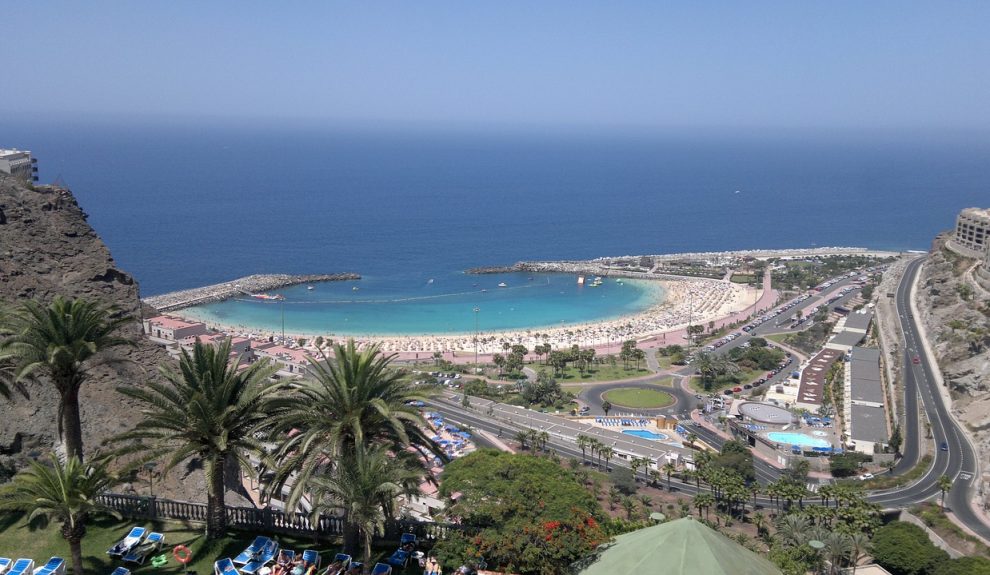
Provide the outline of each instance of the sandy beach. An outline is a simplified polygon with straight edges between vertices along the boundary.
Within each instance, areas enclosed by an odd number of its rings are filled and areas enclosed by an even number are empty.
[[[611,348],[628,339],[639,340],[682,329],[690,324],[707,326],[708,322],[724,319],[753,305],[759,297],[756,289],[722,280],[686,278],[682,279],[664,279],[641,280],[654,291],[657,303],[642,312],[605,321],[521,330],[479,333],[477,350],[480,356],[504,352],[503,344],[521,344],[532,350],[535,345],[548,343],[557,348],[578,345],[582,347]],[[403,357],[416,356],[424,359],[436,351],[451,356],[475,353],[474,334],[387,336],[326,333],[286,333],[286,339],[306,338],[310,342],[307,347],[312,347],[312,340],[317,334],[327,339],[353,338],[360,343],[379,343],[385,351],[400,353]],[[279,339],[280,334],[241,325],[229,325],[207,322],[210,327],[231,335],[267,341],[271,338]],[[169,314],[193,320],[198,319],[179,310]]]

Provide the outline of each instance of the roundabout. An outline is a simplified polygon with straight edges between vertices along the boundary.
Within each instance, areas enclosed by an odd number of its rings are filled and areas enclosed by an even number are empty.
[[[638,387],[618,387],[612,388],[602,393],[602,398],[617,407],[636,409],[659,409],[669,407],[677,401],[670,393],[656,389],[652,386],[648,387],[636,386]]]

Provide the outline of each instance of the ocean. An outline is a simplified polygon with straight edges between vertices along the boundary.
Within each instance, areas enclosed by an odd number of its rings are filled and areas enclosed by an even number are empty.
[[[61,121],[54,120],[0,124],[0,146],[31,149],[38,158],[43,183],[59,177],[72,189],[122,269],[137,277],[144,296],[215,283],[254,273],[355,273],[421,289],[424,279],[444,277],[473,266],[500,265],[531,259],[568,259],[650,253],[844,245],[898,250],[927,248],[936,232],[951,228],[959,208],[990,203],[990,141],[979,136],[943,134],[865,134],[686,131],[663,133],[386,130],[244,123]]]

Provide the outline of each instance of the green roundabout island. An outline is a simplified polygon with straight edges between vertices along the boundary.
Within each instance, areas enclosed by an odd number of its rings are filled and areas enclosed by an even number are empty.
[[[622,387],[609,390],[602,395],[603,399],[616,406],[645,409],[654,409],[667,407],[674,404],[675,400],[672,395],[666,392],[654,389],[634,387]]]

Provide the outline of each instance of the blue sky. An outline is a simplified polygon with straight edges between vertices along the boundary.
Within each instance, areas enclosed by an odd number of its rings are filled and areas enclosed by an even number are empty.
[[[36,115],[197,117],[322,120],[360,125],[517,126],[781,128],[787,127],[990,129],[990,2],[680,2],[676,3],[551,1],[417,2],[21,2],[9,7],[0,43],[7,63],[0,85],[1,118]]]

